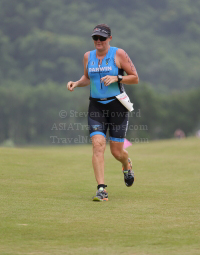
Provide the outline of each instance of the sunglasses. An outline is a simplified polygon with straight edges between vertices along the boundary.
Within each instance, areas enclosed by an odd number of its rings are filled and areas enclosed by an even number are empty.
[[[99,39],[101,41],[106,41],[107,39],[107,37],[97,36],[99,35],[95,35],[91,37],[94,39],[92,40],[97,41]]]

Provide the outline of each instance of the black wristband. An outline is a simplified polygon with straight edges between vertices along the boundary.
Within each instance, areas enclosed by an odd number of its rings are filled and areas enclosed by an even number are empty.
[[[118,75],[118,82],[121,82],[123,78],[123,76],[122,75]]]

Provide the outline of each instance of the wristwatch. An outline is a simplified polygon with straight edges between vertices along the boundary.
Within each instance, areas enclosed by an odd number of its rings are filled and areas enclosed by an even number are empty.
[[[123,76],[122,75],[118,75],[118,82],[121,82],[123,78]]]

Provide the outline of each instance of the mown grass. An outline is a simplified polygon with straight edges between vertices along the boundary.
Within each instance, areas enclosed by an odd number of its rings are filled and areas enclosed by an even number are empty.
[[[47,255],[80,254],[97,255],[101,254],[112,255],[116,254],[155,255],[175,254],[186,255],[200,254],[200,140],[193,138],[188,139],[160,141],[141,144],[135,144],[127,149],[132,159],[136,176],[134,187],[128,188],[124,185],[121,170],[121,165],[111,156],[108,145],[105,154],[106,169],[105,174],[106,184],[108,185],[109,201],[101,203],[92,202],[91,197],[96,193],[96,186],[91,161],[91,145],[85,146],[54,147],[46,148],[0,148],[0,255],[37,254]]]

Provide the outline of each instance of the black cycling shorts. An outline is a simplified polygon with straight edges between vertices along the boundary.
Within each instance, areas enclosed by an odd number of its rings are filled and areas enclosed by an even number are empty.
[[[91,137],[97,134],[104,135],[102,136],[106,137],[106,133],[109,128],[109,130],[110,140],[120,142],[124,142],[124,140],[128,126],[128,110],[116,99],[106,104],[103,104],[97,101],[95,101],[91,100],[89,105],[88,116],[88,122],[90,133],[90,137]]]

